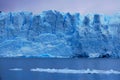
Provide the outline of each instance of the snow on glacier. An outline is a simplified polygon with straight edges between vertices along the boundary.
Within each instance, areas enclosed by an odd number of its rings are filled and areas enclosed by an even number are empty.
[[[97,57],[109,57],[116,58],[120,57],[120,35],[119,37],[120,31],[120,15],[118,14],[113,15],[95,14],[81,15],[78,13],[73,14],[67,13],[63,13],[56,11],[49,10],[47,11],[43,11],[42,13],[38,14],[34,14],[30,12],[11,12],[7,13],[1,12],[0,15],[0,57],[91,57],[89,58]]]

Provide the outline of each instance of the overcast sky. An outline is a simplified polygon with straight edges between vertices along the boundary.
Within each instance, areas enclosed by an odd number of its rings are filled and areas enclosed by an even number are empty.
[[[36,13],[43,11],[53,9],[51,10],[56,10],[64,12],[80,12],[81,14],[94,13],[99,13],[112,14],[120,11],[120,0],[0,0],[0,10],[3,11],[7,12],[12,11],[30,11]]]

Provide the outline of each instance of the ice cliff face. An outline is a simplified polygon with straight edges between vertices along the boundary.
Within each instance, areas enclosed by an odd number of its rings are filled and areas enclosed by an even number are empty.
[[[35,15],[30,12],[13,12],[7,13],[1,12],[0,15],[0,57],[14,57],[18,56],[33,57],[114,57],[112,58],[120,57],[120,15],[116,14],[111,16],[96,14],[91,14],[84,16],[82,16],[78,13],[74,14],[66,13],[61,13],[57,11],[56,11],[48,10],[50,11],[45,11],[40,14],[36,15]]]

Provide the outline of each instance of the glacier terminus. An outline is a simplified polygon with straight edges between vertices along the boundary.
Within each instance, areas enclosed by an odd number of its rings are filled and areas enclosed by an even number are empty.
[[[58,11],[52,10],[47,10],[49,11],[44,11],[39,14],[34,14],[31,12],[7,12],[9,13],[1,12],[0,15],[0,57],[48,57],[69,58],[79,58],[83,57],[94,58],[98,57],[103,58],[105,57],[110,58],[119,58],[120,56],[120,14],[107,15],[103,14],[92,14],[82,15],[79,13],[72,14],[70,13],[63,13]]]

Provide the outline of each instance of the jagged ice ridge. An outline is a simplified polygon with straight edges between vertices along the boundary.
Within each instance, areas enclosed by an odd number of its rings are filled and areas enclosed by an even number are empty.
[[[30,12],[11,12],[7,13],[1,12],[0,15],[0,57],[62,57],[66,58],[73,57],[88,57],[92,58],[97,57],[106,57],[119,58],[120,56],[120,14],[110,15],[112,16],[100,14],[95,14],[81,15],[78,13],[73,14],[67,13],[63,13],[56,11],[49,10],[47,11],[43,11],[42,13],[38,14],[34,14]]]

